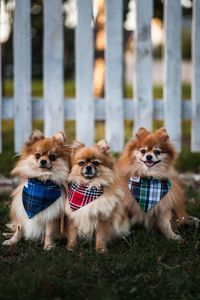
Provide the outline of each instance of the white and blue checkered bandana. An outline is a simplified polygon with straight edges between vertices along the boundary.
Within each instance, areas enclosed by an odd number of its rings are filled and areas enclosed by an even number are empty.
[[[61,187],[53,182],[49,180],[45,181],[41,181],[35,178],[31,178],[33,179],[28,179],[28,180],[25,184],[23,190],[22,197],[24,208],[27,214],[29,219],[33,217],[37,214],[51,205],[61,196]]]
[[[159,202],[169,191],[171,187],[170,179],[162,180],[151,178],[130,177],[128,182],[128,186],[130,191],[131,191],[133,196],[139,204],[145,213],[146,212],[147,212]]]

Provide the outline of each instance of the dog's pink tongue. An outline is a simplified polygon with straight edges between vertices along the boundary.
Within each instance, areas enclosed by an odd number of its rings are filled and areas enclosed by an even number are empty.
[[[154,164],[154,162],[146,162],[147,167],[152,167]]]

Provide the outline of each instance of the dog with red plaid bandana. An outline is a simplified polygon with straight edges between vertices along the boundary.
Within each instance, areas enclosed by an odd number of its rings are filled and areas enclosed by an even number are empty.
[[[107,250],[107,243],[113,236],[128,233],[129,225],[126,218],[124,216],[124,212],[122,204],[122,200],[125,196],[124,193],[120,187],[118,173],[116,167],[116,162],[111,153],[108,144],[103,140],[102,140],[90,148],[76,141],[72,146],[71,163],[71,171],[68,178],[69,185],[68,190],[65,211],[68,217],[67,232],[67,236],[68,242],[66,248],[69,250],[73,250],[77,244],[77,236],[87,239],[91,239],[95,234],[96,242],[96,251],[102,253]]]
[[[188,223],[198,225],[199,221],[197,218],[187,215],[185,208],[184,189],[180,179],[174,168],[174,164],[176,156],[175,148],[170,140],[167,132],[165,128],[161,128],[153,133],[141,127],[134,138],[128,142],[119,160],[119,167],[122,177],[123,187],[126,194],[126,199],[124,202],[124,209],[128,211],[131,225],[138,224],[144,225],[148,229],[156,228],[169,239],[177,240],[181,240],[181,236],[172,230],[171,221],[175,221],[175,223],[180,224]]]
[[[70,147],[65,145],[66,139],[64,133],[58,132],[50,138],[45,138],[43,134],[38,130],[34,130],[25,145],[20,154],[20,158],[12,172],[13,175],[17,175],[21,180],[20,184],[13,193],[13,200],[11,206],[11,224],[8,225],[14,232],[10,239],[5,240],[3,245],[11,245],[15,244],[23,237],[27,239],[44,241],[44,249],[47,250],[54,248],[54,237],[59,231],[59,224],[61,215],[64,214],[64,205],[66,196],[67,181],[70,165]],[[5,235],[9,236],[9,232]]]

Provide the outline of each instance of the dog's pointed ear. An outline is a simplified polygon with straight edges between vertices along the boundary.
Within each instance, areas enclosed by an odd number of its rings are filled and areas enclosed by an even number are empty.
[[[34,129],[31,134],[27,142],[26,141],[26,146],[30,146],[34,144],[36,142],[40,140],[44,139],[44,134],[40,131],[36,129]]]
[[[61,131],[56,133],[52,136],[53,140],[54,138],[58,143],[65,144],[67,139],[65,133]]]
[[[110,153],[110,148],[106,140],[103,139],[99,141],[96,145],[100,150],[101,152],[105,154]]]
[[[71,146],[71,153],[73,156],[76,152],[78,150],[86,146],[82,143],[76,140],[74,141],[73,142]]]
[[[161,128],[156,131],[155,130],[155,134],[160,141],[164,141],[165,143],[168,139],[169,141],[169,136],[167,131],[166,128],[163,127]]]
[[[76,140],[74,141],[73,142],[71,148],[72,146],[72,148],[77,150],[78,149],[83,148],[81,147],[85,147],[86,146],[82,143]]]
[[[151,131],[149,131],[145,128],[144,127],[140,127],[136,133],[136,135],[135,135],[137,139],[141,140],[142,139],[147,136],[150,132]]]

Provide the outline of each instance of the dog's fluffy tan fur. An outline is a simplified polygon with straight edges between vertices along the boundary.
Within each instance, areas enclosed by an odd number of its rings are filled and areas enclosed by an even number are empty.
[[[54,247],[54,235],[59,224],[58,219],[60,218],[62,211],[64,214],[65,192],[67,179],[69,172],[70,154],[69,147],[65,145],[65,135],[61,132],[56,133],[52,138],[45,138],[41,132],[35,129],[23,149],[20,155],[20,159],[13,170],[11,175],[16,175],[20,177],[21,183],[15,190],[12,195],[13,199],[11,206],[11,227],[15,230],[14,235],[3,243],[5,245],[11,245],[15,244],[23,237],[26,239],[34,239],[32,240],[44,239],[44,249],[49,250]],[[54,202],[53,204],[30,219],[28,217],[25,211],[22,200],[22,191],[25,183],[28,178],[36,178],[43,181],[50,180],[60,185],[62,190],[61,197]],[[46,160],[47,164],[43,169],[40,164],[41,160]],[[50,159],[50,155],[54,155],[53,160]]]
[[[134,138],[128,142],[119,160],[119,166],[123,180],[123,186],[127,196],[125,207],[129,215],[131,224],[139,223],[145,225],[147,229],[151,229],[156,226],[168,239],[181,239],[180,235],[176,234],[172,229],[171,225],[171,221],[174,220],[180,223],[188,222],[188,217],[185,208],[184,189],[177,173],[174,168],[174,164],[176,156],[176,153],[173,145],[170,141],[166,130],[162,128],[152,133],[148,131],[144,128],[140,128]],[[159,179],[164,179],[169,178],[171,182],[171,189],[160,202],[146,213],[144,213],[128,188],[128,179],[131,177],[151,177]],[[147,161],[146,156],[152,157],[151,161]]]
[[[96,250],[100,252],[106,251],[106,246],[107,242],[112,236],[127,232],[129,226],[127,218],[124,218],[124,213],[121,201],[124,196],[124,194],[119,185],[119,177],[116,168],[116,163],[110,152],[109,148],[106,142],[103,140],[92,147],[85,147],[83,144],[77,143],[72,144],[72,157],[71,162],[72,168],[68,178],[68,182],[74,182],[78,184],[88,184],[92,187],[93,186],[98,187],[103,184],[104,190],[103,195],[81,208],[75,211],[72,211],[67,200],[65,212],[68,217],[68,225],[67,236],[68,240],[67,249],[71,250],[77,245],[77,235],[90,240],[94,234],[96,237]],[[84,168],[88,165],[91,165],[95,174],[90,178],[86,178],[83,173]],[[94,161],[98,161],[98,165],[93,165]],[[79,165],[80,161],[85,163],[81,166]]]

